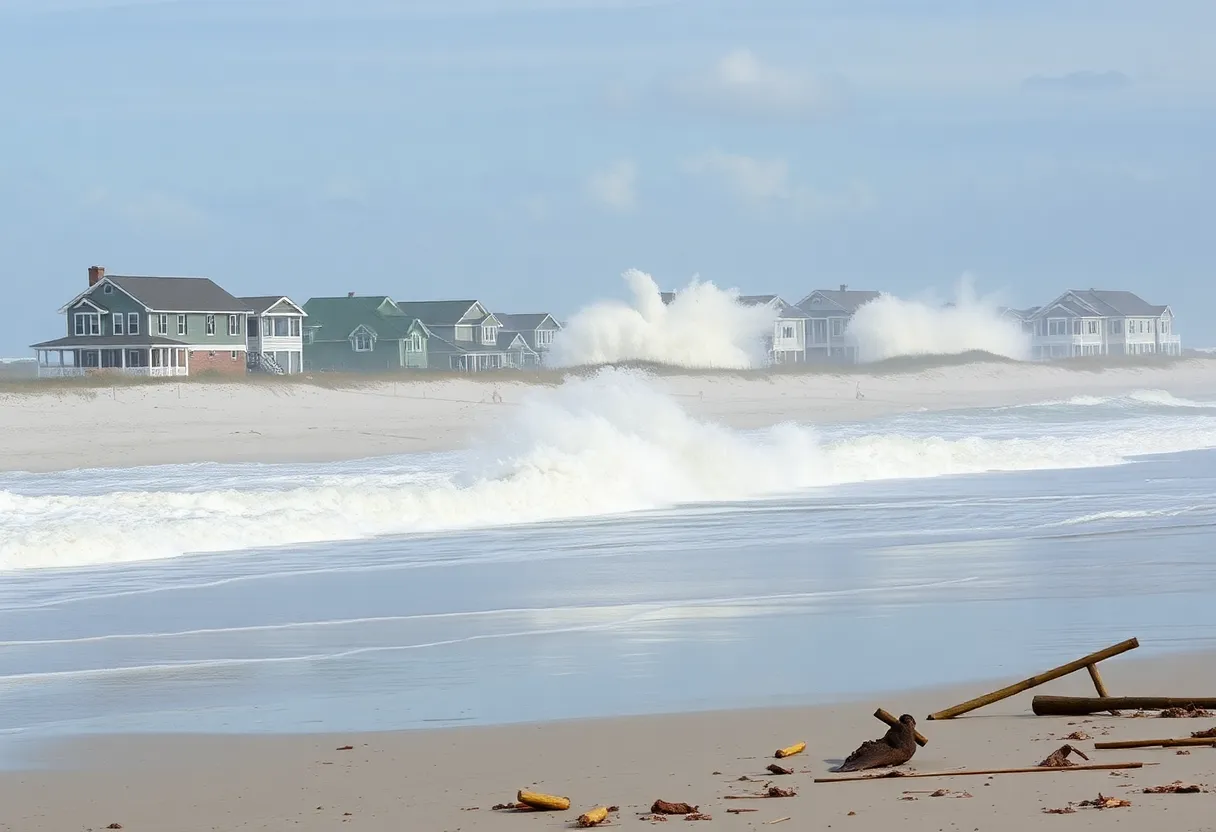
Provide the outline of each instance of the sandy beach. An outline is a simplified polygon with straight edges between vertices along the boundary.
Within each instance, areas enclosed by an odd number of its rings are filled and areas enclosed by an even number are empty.
[[[460,448],[500,420],[538,385],[485,376],[467,379],[419,379],[335,387],[283,379],[235,384],[204,382],[81,387],[27,383],[16,388],[0,388],[0,471],[38,471],[201,462],[313,462]],[[787,421],[817,424],[910,411],[1008,405],[1159,389],[1178,396],[1216,392],[1216,359],[1195,359],[1167,364],[1093,369],[1008,363],[981,363],[884,373],[723,373],[656,376],[656,383],[693,415],[737,428],[760,428]]]
[[[1209,786],[1216,782],[1216,749],[1094,750],[1094,741],[1179,737],[1216,726],[1215,718],[1033,717],[1030,698],[1037,693],[1094,695],[1084,671],[952,721],[926,721],[925,714],[1017,680],[1001,677],[956,689],[887,694],[863,701],[816,708],[757,710],[358,735],[240,736],[112,736],[77,739],[41,748],[37,770],[0,773],[0,830],[99,830],[116,823],[129,830],[401,830],[530,830],[571,828],[578,813],[602,804],[621,807],[610,826],[634,827],[656,799],[694,804],[712,818],[712,828],[753,829],[789,817],[784,829],[1018,830],[1033,827],[1216,830],[1214,794],[1144,794],[1143,789],[1181,781]],[[872,715],[876,707],[914,714],[929,742],[905,768],[922,772],[1033,766],[1066,742],[1088,754],[1091,763],[1144,762],[1140,769],[942,777],[814,784],[859,743],[886,730]],[[1173,654],[1144,659],[1117,656],[1101,665],[1108,686],[1115,695],[1199,695],[1216,693],[1216,666],[1212,655]],[[572,799],[568,812],[517,814],[491,811],[492,805],[512,801],[517,789],[530,787]],[[1096,798],[1100,794],[1131,800],[1131,806],[1114,809],[1079,808],[1068,818],[1049,817],[1042,811]],[[796,773],[779,777],[765,774],[775,748],[806,741],[806,752],[785,761]],[[793,798],[727,801],[724,796],[753,794],[769,782],[797,791]],[[1065,739],[1078,730],[1092,739]],[[738,815],[727,809],[757,809]]]

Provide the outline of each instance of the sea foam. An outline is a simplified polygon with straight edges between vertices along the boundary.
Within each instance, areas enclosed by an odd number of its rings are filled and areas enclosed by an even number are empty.
[[[1216,421],[1191,417],[1094,424],[1094,430],[1024,438],[916,435],[891,430],[866,432],[863,424],[828,442],[815,429],[791,424],[744,433],[692,417],[642,373],[606,368],[589,377],[569,380],[557,388],[537,389],[448,471],[412,470],[399,459],[383,472],[334,474],[302,479],[298,485],[263,478],[268,466],[249,466],[248,487],[206,482],[80,494],[0,491],[0,570],[112,563],[172,557],[184,554],[567,519],[663,508],[685,503],[756,499],[806,488],[867,481],[981,472],[1088,467],[1120,464],[1133,455],[1216,447]]]

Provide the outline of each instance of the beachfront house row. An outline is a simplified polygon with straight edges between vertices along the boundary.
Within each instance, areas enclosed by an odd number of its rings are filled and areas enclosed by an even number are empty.
[[[1132,292],[1091,289],[1085,290],[1068,290],[1054,300],[1033,312],[1026,320],[1032,339],[1032,358],[1041,359],[1104,355],[1181,355],[1181,343],[1179,335],[1173,331],[1174,316],[1170,307],[1150,304]]]
[[[388,296],[359,296],[351,293],[346,296],[310,298],[302,307],[308,318],[303,325],[303,364],[306,371],[361,372],[383,372],[401,370],[425,370],[429,365],[430,333],[420,321],[408,315]]]
[[[37,354],[39,377],[79,376],[100,371],[142,376],[185,376],[204,372],[230,374],[246,373],[246,320],[248,304],[228,293],[207,277],[109,276],[101,265],[88,268],[88,286],[58,311],[66,315],[66,336],[32,345]]]
[[[502,325],[504,333],[518,333],[536,358],[534,362],[531,354],[523,354],[520,359],[525,362],[519,366],[532,366],[536,363],[542,363],[556,336],[564,327],[548,313],[527,313],[517,314],[495,313]]]
[[[303,370],[303,322],[307,315],[301,307],[285,296],[252,296],[239,299],[247,306],[246,332],[247,354],[247,369],[252,372],[262,372],[279,375],[288,374],[300,374]]]
[[[769,363],[778,364],[805,363],[807,359],[806,346],[807,323],[811,319],[808,314],[775,295],[745,295],[738,298],[738,303],[749,306],[766,306],[776,311],[777,317],[773,325],[773,334],[764,339]]]
[[[846,284],[841,284],[837,290],[818,289],[811,292],[796,304],[797,308],[807,314],[806,356],[808,361],[826,360],[856,362],[858,356],[856,344],[846,333],[849,322],[859,307],[879,297],[879,291],[849,289]]]
[[[506,331],[502,321],[481,302],[474,300],[396,302],[405,314],[422,322],[430,334],[428,343],[429,365],[432,369],[445,369],[466,372],[475,372],[534,366],[539,362],[539,354],[518,331]]]

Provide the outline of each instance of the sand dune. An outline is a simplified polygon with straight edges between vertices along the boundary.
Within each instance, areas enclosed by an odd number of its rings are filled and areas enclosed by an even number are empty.
[[[27,471],[200,462],[283,462],[322,461],[462,447],[520,403],[535,384],[560,381],[560,375],[547,373],[534,382],[489,377],[377,381],[343,387],[305,381],[274,380],[260,383],[193,382],[83,387],[29,383],[0,390],[0,470]],[[1008,362],[974,363],[920,369],[925,363],[895,363],[879,372],[807,373],[756,372],[659,374],[653,377],[659,388],[678,398],[691,414],[738,428],[757,428],[792,420],[812,424],[873,417],[896,412],[1007,405],[1158,389],[1183,397],[1216,394],[1216,359],[1192,360],[1092,370]]]

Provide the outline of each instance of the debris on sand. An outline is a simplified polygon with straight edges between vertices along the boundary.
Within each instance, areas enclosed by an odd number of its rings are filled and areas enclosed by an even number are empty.
[[[1061,814],[1059,815],[1075,813],[1077,811],[1069,805],[1061,808],[1043,808],[1041,812],[1048,814]]]
[[[685,821],[708,821],[712,820],[712,816],[700,812],[696,812],[685,816]]]
[[[1075,731],[1064,738],[1064,739],[1074,741],[1083,741],[1091,739],[1093,738],[1083,731]]]
[[[1105,809],[1127,807],[1132,805],[1129,800],[1105,796],[1099,793],[1096,799],[1082,801],[1076,805],[1086,808]]]
[[[774,756],[778,759],[780,759],[796,755],[802,753],[806,748],[806,742],[800,742],[791,746],[779,749],[775,752]]]
[[[535,810],[546,811],[565,811],[569,809],[571,801],[568,797],[547,794],[525,790],[518,790],[517,801]]]
[[[1200,785],[1194,784],[1187,784],[1180,781],[1175,781],[1171,784],[1153,787],[1147,787],[1143,789],[1143,793],[1148,794],[1174,794],[1203,793],[1206,791]]]
[[[791,775],[794,773],[793,769],[780,766],[774,763],[769,765],[766,770],[770,773],[776,775]]]
[[[335,748],[335,750],[340,751],[346,751],[353,750],[353,745],[346,745]]]
[[[917,749],[915,720],[911,715],[903,714],[896,725],[891,727],[881,739],[864,741],[858,748],[854,750],[835,771],[841,772],[849,772],[902,765],[912,758]]]
[[[1159,718],[1209,718],[1213,716],[1213,713],[1207,710],[1199,708],[1193,704],[1182,707],[1175,707],[1163,709],[1158,715]]]
[[[698,807],[683,802],[677,803],[673,803],[658,799],[652,804],[651,811],[654,814],[667,815],[686,815],[693,814],[698,812]]]
[[[1083,752],[1066,743],[1039,763],[1037,767],[1058,768],[1072,767],[1077,764],[1068,759],[1069,755],[1074,752],[1083,759],[1090,760]]]
[[[1191,737],[1194,738],[1216,738],[1216,727],[1202,731],[1192,732]]]

